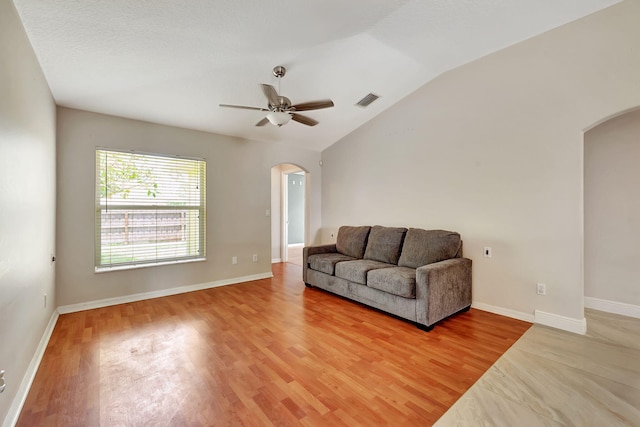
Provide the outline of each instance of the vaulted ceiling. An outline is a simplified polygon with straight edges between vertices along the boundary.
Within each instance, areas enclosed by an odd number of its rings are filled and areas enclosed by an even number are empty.
[[[295,1],[271,0],[197,0],[182,2],[171,0],[14,0],[57,105],[256,140],[281,142],[317,150],[324,149],[442,73],[496,51],[616,3],[620,0],[309,0]],[[336,107],[303,113],[321,122],[313,128],[292,121],[284,126],[254,126],[265,114],[259,111],[220,108],[219,103],[267,107],[267,102],[259,87],[260,82],[278,86],[271,69],[278,64],[287,67],[287,73],[281,81],[281,93],[297,103],[330,97]],[[366,109],[353,105],[370,92],[381,96]]]

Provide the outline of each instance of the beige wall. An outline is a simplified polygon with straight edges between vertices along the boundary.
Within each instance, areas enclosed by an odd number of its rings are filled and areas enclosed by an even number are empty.
[[[640,1],[628,1],[508,48],[444,74],[323,152],[322,236],[325,242],[330,231],[344,224],[382,224],[458,230],[464,239],[465,255],[473,260],[474,302],[529,315],[538,310],[580,321],[583,317],[582,241],[583,237],[583,131],[604,118],[640,105],[640,58],[638,54]],[[536,296],[535,283],[547,284],[547,296]],[[482,257],[483,246],[493,247],[493,258]]]
[[[585,133],[584,157],[585,195],[585,296],[610,301],[640,306],[640,246],[639,242],[640,230],[640,109],[609,120]]]
[[[59,261],[57,267],[58,304],[62,306],[172,288],[187,285],[194,285],[271,272],[271,218],[266,216],[266,210],[271,209],[271,167],[281,163],[293,163],[301,165],[315,174],[319,174],[320,153],[276,144],[243,140],[235,138],[63,108],[58,108],[58,219],[57,224]],[[207,261],[102,273],[94,273],[94,160],[96,147],[131,149],[148,152],[201,157],[207,159]],[[320,181],[316,180],[310,201],[311,209],[310,235],[314,239],[320,226]],[[259,262],[253,264],[252,257],[254,253],[259,255]],[[232,256],[238,256],[238,265],[231,265]]]
[[[56,306],[54,281],[55,269],[50,259],[55,247],[55,106],[48,87],[12,2],[8,0],[0,0],[0,370],[6,370],[6,391],[0,395],[0,425],[5,418]],[[48,294],[48,305],[44,307],[44,294]]]

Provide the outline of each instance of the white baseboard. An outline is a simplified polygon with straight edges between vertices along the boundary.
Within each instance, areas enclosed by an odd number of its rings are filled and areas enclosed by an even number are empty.
[[[275,263],[281,263],[282,261],[282,259],[280,258],[272,258],[272,264]]]
[[[584,302],[585,308],[588,308],[602,311],[636,318],[640,318],[640,306],[636,305],[601,299],[589,297],[585,297]]]
[[[555,328],[582,335],[586,334],[587,328],[587,323],[585,318],[580,319],[576,319],[545,312],[539,310],[535,310],[534,321],[539,324]]]
[[[199,284],[178,287],[156,291],[135,294],[111,298],[57,307],[60,314],[65,314],[80,311],[110,306],[120,304],[173,295],[201,290],[240,283],[245,282],[264,279],[274,277],[270,271],[269,273],[264,273],[234,278]]]
[[[586,319],[575,319],[551,313],[544,312],[536,309],[534,315],[526,313],[478,302],[473,302],[471,307],[478,309],[528,322],[541,324],[570,332],[585,335],[587,328]]]
[[[21,382],[18,390],[14,398],[3,423],[3,427],[12,427],[17,423],[21,410],[25,402],[45,351],[59,316],[57,311],[54,310],[34,355]]]
[[[513,310],[487,304],[479,302],[472,302],[472,307],[481,310],[489,312],[524,321],[532,323],[534,322],[534,317],[533,315]]]

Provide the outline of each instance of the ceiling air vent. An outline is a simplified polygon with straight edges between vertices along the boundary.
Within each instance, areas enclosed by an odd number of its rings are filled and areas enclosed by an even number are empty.
[[[354,105],[356,105],[364,108],[368,106],[373,102],[379,98],[379,96],[375,94],[371,93],[369,93],[363,98]]]

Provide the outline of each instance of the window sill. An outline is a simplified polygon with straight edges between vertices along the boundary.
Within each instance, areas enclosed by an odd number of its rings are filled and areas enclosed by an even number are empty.
[[[198,258],[183,260],[169,261],[165,261],[153,263],[123,265],[108,267],[95,267],[95,273],[102,273],[116,271],[128,270],[169,265],[182,264],[206,261],[206,258]]]

